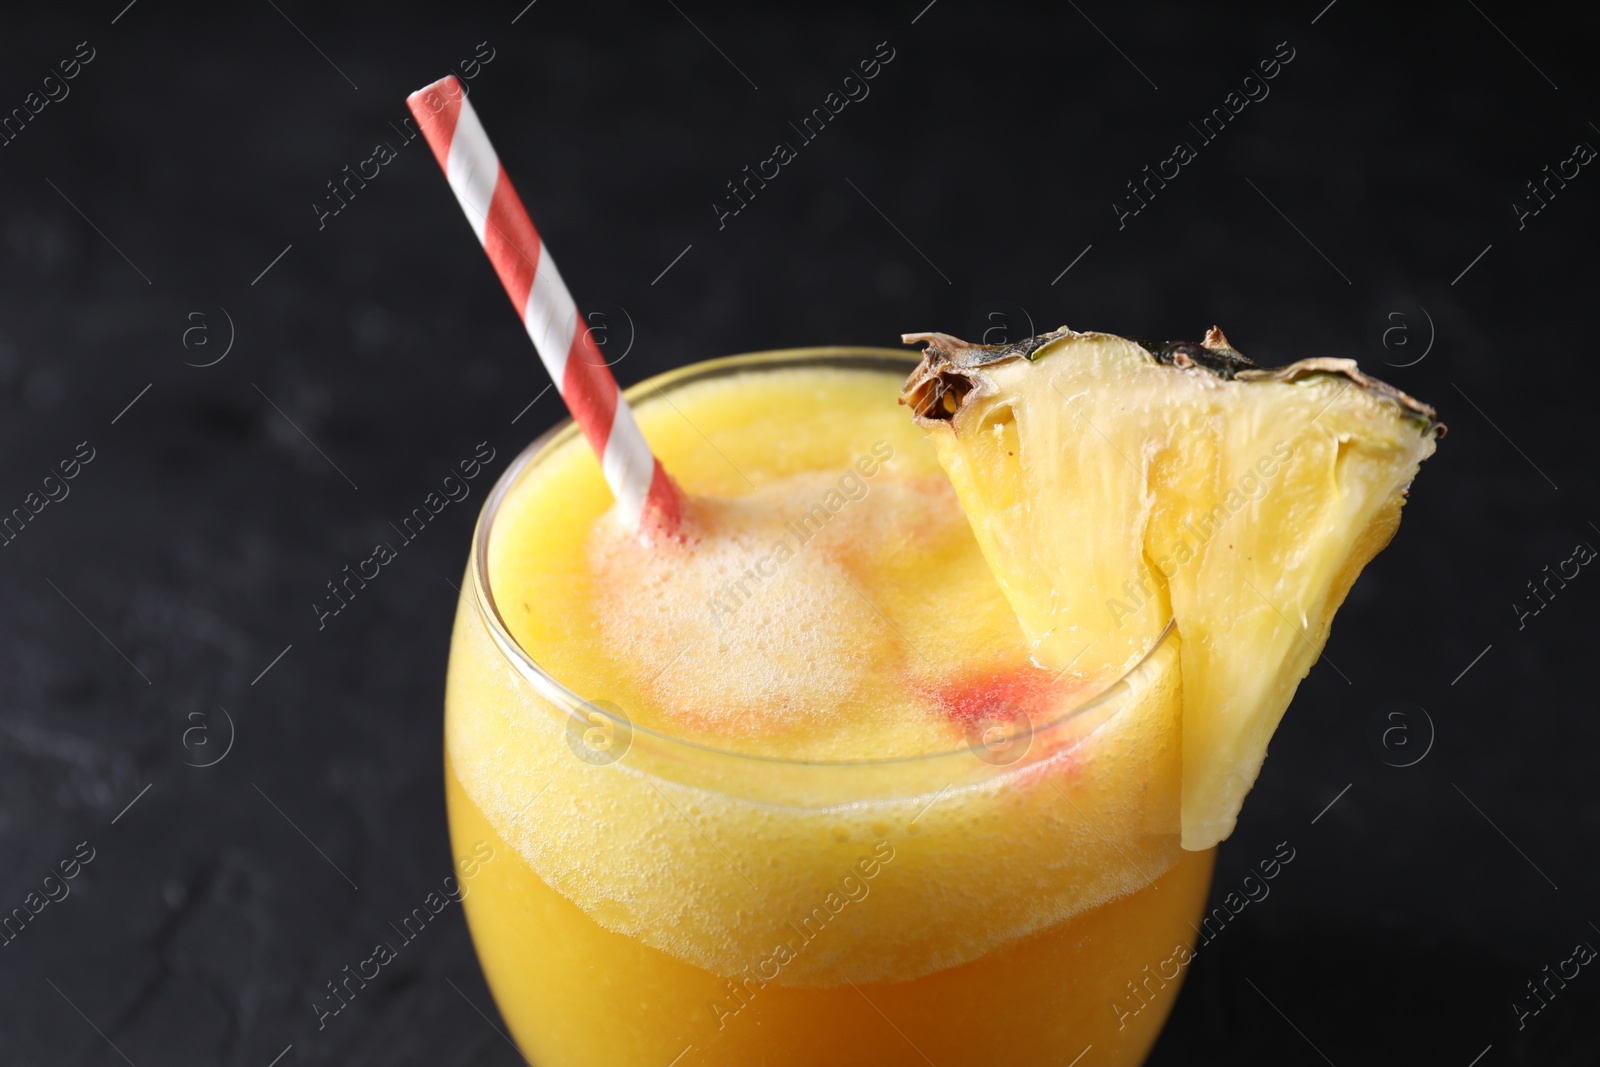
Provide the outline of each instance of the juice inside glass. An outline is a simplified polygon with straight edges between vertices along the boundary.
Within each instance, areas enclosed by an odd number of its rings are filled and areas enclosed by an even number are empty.
[[[1213,854],[1179,848],[1179,636],[1171,628],[1131,670],[1083,663],[1055,675],[1038,669],[929,447],[896,399],[914,360],[888,349],[829,348],[768,353],[695,364],[629,390],[644,435],[691,499],[699,532],[690,541],[643,548],[615,526],[598,464],[570,423],[534,443],[503,475],[481,514],[453,638],[446,699],[446,789],[454,849],[489,856],[466,881],[465,911],[488,983],[519,1050],[536,1065],[1077,1064],[1113,1067],[1142,1063],[1176,997],[1210,881]]]

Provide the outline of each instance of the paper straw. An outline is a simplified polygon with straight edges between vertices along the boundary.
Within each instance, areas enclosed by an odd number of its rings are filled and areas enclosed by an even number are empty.
[[[681,493],[654,456],[588,328],[456,77],[450,75],[408,96],[407,103],[555,385],[600,462],[624,524],[645,534],[672,533],[681,519]]]

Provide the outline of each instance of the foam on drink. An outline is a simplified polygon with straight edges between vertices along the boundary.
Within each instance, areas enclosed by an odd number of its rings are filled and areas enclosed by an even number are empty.
[[[933,616],[948,608],[943,587],[931,582],[919,590],[889,588],[886,571],[940,566],[940,559],[972,550],[970,532],[946,482],[887,468],[868,481],[850,472],[811,472],[774,478],[740,498],[697,500],[687,539],[644,552],[618,523],[596,522],[588,549],[597,594],[593,607],[602,644],[618,671],[628,673],[658,719],[675,733],[705,734],[746,750],[847,758],[913,754],[952,746],[951,723],[934,694],[950,679],[994,658],[993,646],[979,645],[956,655],[928,633]],[[960,611],[1002,609],[968,591]],[[931,660],[919,645],[939,646],[940,660]],[[1011,633],[1013,653],[1021,653],[1020,634]]]

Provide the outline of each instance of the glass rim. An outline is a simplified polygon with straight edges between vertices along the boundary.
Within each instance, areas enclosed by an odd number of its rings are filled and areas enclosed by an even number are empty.
[[[867,759],[803,759],[725,748],[635,724],[625,711],[621,719],[604,705],[577,693],[544,668],[516,639],[500,613],[488,576],[488,554],[495,518],[504,499],[534,465],[579,435],[578,428],[569,415],[530,442],[500,474],[485,500],[474,528],[469,570],[474,606],[489,635],[509,665],[543,696],[569,715],[581,707],[588,714],[600,714],[632,735],[708,757],[790,767],[883,769],[896,766],[923,766],[972,754],[972,743],[931,752]],[[836,365],[846,369],[913,370],[920,358],[901,350],[878,346],[808,346],[743,353],[688,364],[643,380],[621,391],[634,406],[663,390],[750,370]],[[1145,651],[1114,678],[1079,703],[1039,724],[1029,724],[1032,735],[1051,730],[1090,712],[1112,699],[1131,677],[1147,666],[1176,631],[1176,620],[1170,620]]]

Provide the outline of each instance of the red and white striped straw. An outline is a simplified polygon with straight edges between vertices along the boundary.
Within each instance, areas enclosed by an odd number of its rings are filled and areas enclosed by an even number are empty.
[[[450,75],[408,96],[408,105],[557,388],[600,461],[603,474],[615,497],[623,522],[647,535],[675,532],[681,517],[681,493],[654,456],[588,328],[456,77]]]

